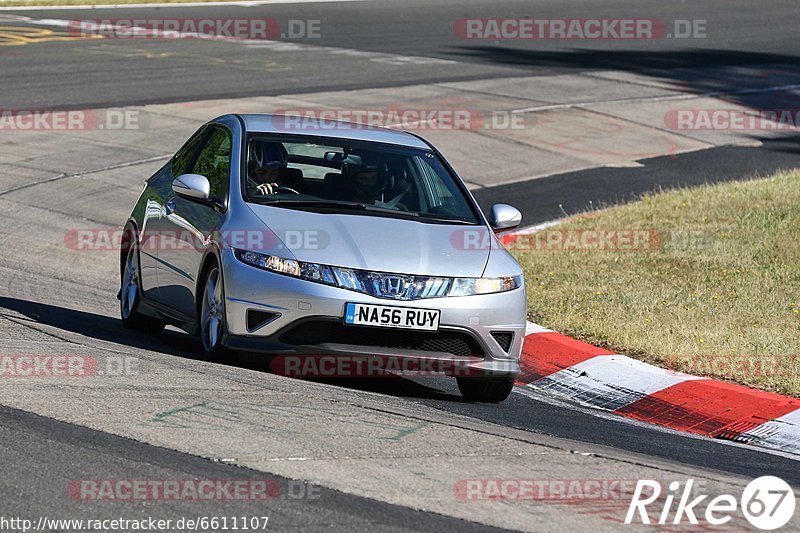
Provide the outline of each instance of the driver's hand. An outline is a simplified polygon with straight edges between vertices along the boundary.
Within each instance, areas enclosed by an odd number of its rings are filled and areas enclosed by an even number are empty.
[[[278,183],[265,183],[257,186],[256,190],[259,194],[264,195],[268,195],[275,194],[278,187]]]

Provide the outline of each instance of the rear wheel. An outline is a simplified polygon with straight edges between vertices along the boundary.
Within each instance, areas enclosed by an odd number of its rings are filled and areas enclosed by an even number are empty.
[[[209,357],[214,358],[222,355],[225,351],[221,341],[227,330],[225,315],[223,279],[219,267],[215,264],[206,274],[201,302],[199,306],[200,328],[200,334],[204,351]]]
[[[127,241],[131,243],[126,253],[122,269],[120,296],[120,307],[121,319],[124,327],[141,331],[157,332],[165,328],[165,323],[156,319],[141,314],[138,309],[140,304],[141,294],[140,269],[138,250],[135,243],[135,238],[131,237]]]
[[[484,377],[480,378],[464,377],[458,377],[457,380],[458,387],[464,398],[469,401],[488,403],[498,403],[504,401],[510,394],[514,385],[514,376],[499,376],[497,377]]]

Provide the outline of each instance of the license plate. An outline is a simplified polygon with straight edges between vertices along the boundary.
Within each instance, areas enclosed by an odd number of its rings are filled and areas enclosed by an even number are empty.
[[[412,308],[365,304],[353,303],[346,303],[344,323],[351,325],[360,325],[380,327],[434,331],[438,330],[440,315],[440,310],[418,309]]]

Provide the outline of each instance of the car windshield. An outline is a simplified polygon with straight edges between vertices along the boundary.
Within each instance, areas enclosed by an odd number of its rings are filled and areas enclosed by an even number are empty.
[[[322,211],[347,212],[418,219],[422,221],[478,224],[476,213],[460,185],[432,150],[418,149],[373,142],[300,136],[255,134],[248,137],[245,185],[245,199],[249,202],[288,208]]]

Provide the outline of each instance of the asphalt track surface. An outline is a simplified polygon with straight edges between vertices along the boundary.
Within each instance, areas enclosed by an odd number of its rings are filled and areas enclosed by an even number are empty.
[[[0,46],[4,108],[59,107],[100,107],[259,95],[272,95],[379,87],[394,87],[422,83],[607,70],[647,73],[684,83],[689,90],[730,89],[737,81],[698,79],[692,68],[768,64],[799,64],[796,42],[797,4],[791,0],[772,1],[764,8],[746,0],[697,2],[605,0],[601,2],[521,1],[446,0],[441,2],[376,0],[361,2],[262,5],[252,7],[156,8],[109,10],[8,11],[3,25],[42,28],[7,17],[72,20],[115,18],[270,18],[277,20],[285,34],[289,20],[320,20],[319,38],[283,39],[309,48],[288,54],[272,54],[270,48],[250,48],[241,44],[204,41],[126,40],[95,42],[88,40],[46,42],[32,46]],[[459,18],[527,17],[545,18],[600,18],[612,16],[659,19],[671,24],[675,20],[708,20],[705,39],[658,39],[620,45],[619,41],[503,41],[463,40],[454,36],[452,26]],[[363,67],[363,58],[342,52],[333,54],[324,48],[388,54]],[[439,59],[451,63],[423,63],[412,58]]]
[[[232,477],[230,466],[170,450],[146,445],[127,439],[0,406],[0,449],[6,464],[14,464],[13,475],[6,475],[0,487],[5,517],[12,513],[17,516],[38,517],[46,510],[52,517],[69,515],[53,503],[63,499],[64,486],[69,480],[85,478],[88,472],[114,471],[123,479],[226,479]],[[321,487],[314,487],[314,499],[285,499],[268,503],[269,520],[283,531],[333,530],[428,531],[433,530],[496,531],[490,527],[357,497]],[[160,507],[157,513],[159,519],[177,520],[186,516],[197,516],[197,503],[184,502]],[[121,510],[100,502],[87,502],[82,510],[82,516],[100,520],[118,518]],[[210,516],[255,516],[253,503],[233,502],[216,506]],[[129,519],[143,519],[153,515],[153,510],[140,505],[125,507]],[[246,480],[265,480],[260,472],[239,468],[235,478]],[[277,483],[281,494],[289,494],[290,479],[269,476],[271,483]]]
[[[771,2],[768,9],[754,2],[711,1],[689,5],[677,2],[542,2],[533,9],[530,2],[411,1],[403,3],[379,1],[249,7],[242,16],[322,20],[322,38],[315,39],[290,62],[273,63],[267,50],[230,43],[149,41],[141,43],[67,41],[0,47],[2,109],[117,106],[214,98],[397,86],[431,82],[601,70],[654,72],[698,90],[685,67],[779,63],[796,64],[797,2]],[[750,477],[773,474],[800,486],[800,464],[794,459],[738,445],[694,437],[610,417],[548,398],[518,393],[499,406],[463,403],[451,379],[424,379],[331,381],[325,389],[332,399],[361,392],[378,393],[385,405],[438,416],[457,415],[539,435],[553,436],[692,467]],[[117,472],[119,478],[224,477],[231,467],[2,406],[0,410],[0,446],[5,464],[0,490],[4,513],[39,515],[43,510],[64,516],[74,511],[74,502],[62,501],[64,483],[92,472]],[[529,222],[542,222],[604,202],[625,201],[661,186],[690,185],[716,179],[736,179],[798,165],[797,138],[766,142],[762,148],[728,147],[646,161],[644,167],[632,169],[596,169],[476,191],[480,203],[487,205],[515,194]],[[0,311],[22,318],[33,328],[41,327],[51,335],[82,336],[89,345],[112,342],[121,353],[139,355],[155,351],[166,368],[192,365],[198,350],[197,343],[177,331],[143,339],[121,328],[110,302],[87,298],[80,284],[62,283],[55,277],[42,280],[35,289],[24,282],[25,258],[4,257],[1,266],[12,273],[0,291]],[[709,20],[709,37],[699,43],[663,40],[620,49],[609,43],[472,43],[452,38],[451,23],[460,17],[601,17],[610,14],[636,17]],[[468,530],[488,527],[322,488],[326,496],[317,502],[280,500],[270,506],[270,517],[288,529],[383,530]],[[64,19],[114,17],[231,17],[238,7],[124,9],[117,12],[52,11],[8,12],[14,16]],[[455,63],[373,62],[367,70],[355,56],[333,55],[325,47],[451,61]],[[265,381],[286,379],[271,375],[261,362],[231,361],[224,370],[229,373],[262,372]],[[92,517],[110,516],[121,508],[93,504],[83,508]],[[220,503],[205,514],[238,514],[248,509]],[[21,340],[9,320],[0,318],[0,335]],[[158,507],[162,517],[187,515],[185,507]],[[60,211],[80,214],[81,202],[67,198]],[[558,210],[540,200],[545,196],[563,198]],[[147,506],[121,506],[127,511],[146,514]],[[49,251],[33,262],[59,260]],[[735,80],[725,79],[723,89],[735,88]],[[100,286],[113,285],[113,280],[102,280]],[[239,475],[259,477],[254,470]],[[17,20],[13,26],[33,26]]]
[[[760,176],[767,176],[778,171],[795,168],[800,160],[800,138],[795,135],[777,139],[764,139],[760,147],[736,146],[723,146],[676,156],[663,156],[640,161],[643,166],[635,168],[616,168],[602,167],[550,176],[528,181],[521,187],[519,183],[506,184],[475,190],[473,194],[483,209],[514,197],[513,204],[523,212],[525,223],[532,225],[543,223],[602,206],[622,203],[634,200],[649,192],[678,187],[687,187]]]

